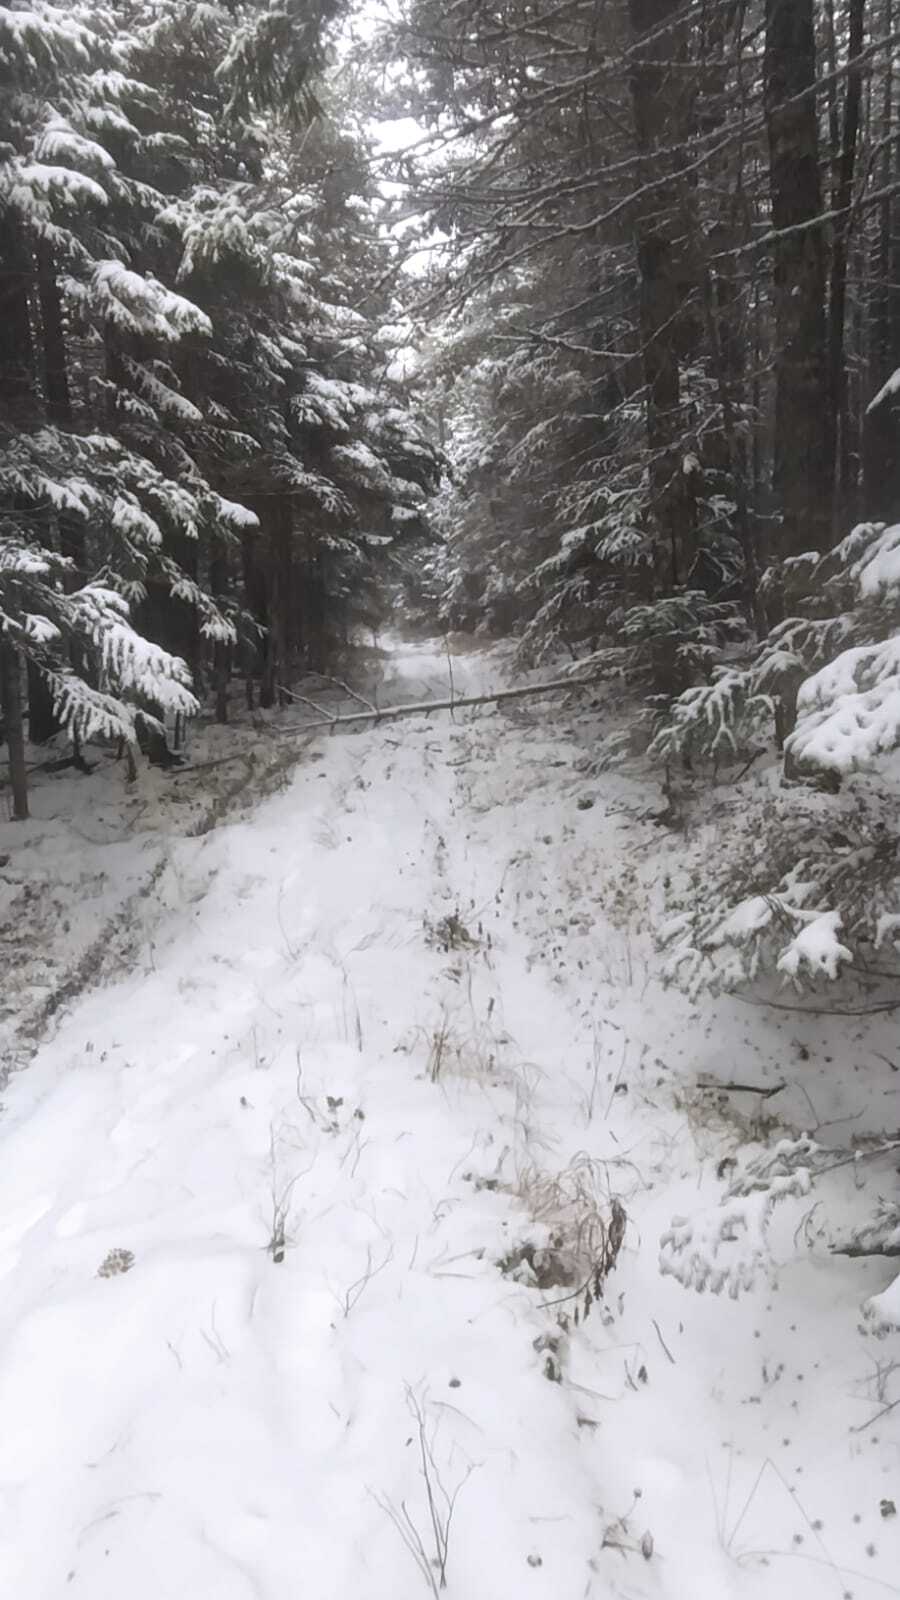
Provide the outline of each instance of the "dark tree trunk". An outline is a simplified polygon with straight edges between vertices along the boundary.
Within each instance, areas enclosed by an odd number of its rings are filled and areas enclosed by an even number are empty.
[[[7,229],[0,245],[0,416],[14,428],[27,425],[34,412],[34,347],[31,322],[29,255],[22,240],[14,229]],[[15,819],[24,820],[28,815],[24,714],[19,654],[7,639],[0,637],[0,691]],[[7,509],[16,510],[14,503],[8,503]]]
[[[0,414],[7,420],[21,425],[33,408],[34,388],[34,352],[30,311],[30,261],[22,240],[6,223],[5,236],[0,244]]]
[[[224,724],[228,722],[228,694],[231,666],[231,647],[222,640],[216,640],[213,649],[213,674],[215,698],[215,714],[217,722]],[[228,564],[225,544],[218,539],[213,542],[210,565],[210,585],[213,596],[219,601],[228,592]]]
[[[216,640],[213,650],[213,670],[215,701],[215,718],[218,723],[226,725],[229,719],[228,694],[230,679],[230,648],[224,641]]]
[[[694,264],[709,356],[709,373],[717,395],[722,424],[705,443],[704,460],[728,474],[734,504],[733,525],[743,552],[743,597],[746,613],[759,629],[762,621],[758,601],[759,567],[750,456],[742,424],[747,366],[747,346],[750,336],[739,260],[733,250],[747,239],[747,199],[742,187],[746,153],[742,137],[736,152],[729,149],[713,179],[730,198],[705,220],[691,192],[684,231],[696,242]],[[734,9],[716,8],[703,18],[698,101],[698,133],[719,136],[732,110],[727,92],[730,61],[743,59],[744,8],[740,4]]]
[[[639,286],[639,317],[646,402],[646,425],[654,519],[659,533],[658,579],[667,587],[685,583],[696,552],[696,523],[683,491],[680,461],[682,438],[679,348],[685,332],[685,307],[693,285],[680,236],[677,165],[667,153],[679,143],[688,97],[680,74],[656,63],[683,56],[683,31],[678,0],[629,0],[630,25],[638,40],[649,34],[648,43],[635,49],[632,56],[631,87],[636,143],[641,158],[640,181],[644,185],[659,179],[670,167],[674,192],[664,197],[658,188],[636,203],[635,237]]]
[[[887,138],[881,159],[879,177],[884,196],[879,207],[876,242],[871,253],[871,276],[873,283],[873,302],[869,330],[867,358],[868,391],[865,398],[868,403],[894,369],[900,366],[900,315],[900,289],[893,274],[898,264],[893,239],[894,200],[889,191],[896,176],[897,140]],[[866,517],[893,521],[900,517],[900,406],[893,397],[865,416],[863,428],[863,504]],[[894,95],[892,58],[889,51],[883,63],[884,78],[881,108],[881,127],[886,136],[893,127]],[[882,28],[889,37],[894,21],[894,0],[884,0]]]
[[[73,423],[64,319],[54,252],[46,240],[40,240],[36,248],[38,296],[40,312],[40,337],[45,405],[48,419],[59,428],[71,428]],[[61,731],[46,681],[30,661],[28,667],[28,722],[30,739],[35,743],[44,744]],[[64,512],[57,517],[60,551],[73,565],[73,572],[66,579],[67,588],[75,590],[83,579],[85,563],[85,545],[84,526],[80,519]],[[84,664],[74,649],[70,654],[74,671],[80,672]],[[78,741],[73,739],[76,765],[79,763]]]
[[[678,464],[680,381],[679,362],[672,331],[681,300],[673,272],[672,247],[665,239],[645,237],[639,241],[637,255],[640,280],[640,321],[646,391],[647,441],[650,453],[650,474],[654,514],[663,540],[659,566],[668,587],[684,583],[691,558],[678,493]]]
[[[136,610],[137,625],[144,637],[185,661],[193,674],[197,672],[199,631],[195,606],[189,601],[173,597],[168,579],[151,572],[146,579],[146,593]],[[118,390],[130,390],[128,363],[146,361],[150,353],[147,340],[141,335],[123,335],[109,319],[104,328],[105,373],[108,382]],[[146,722],[138,740],[152,764],[169,766],[175,758],[169,750],[163,731]],[[166,545],[166,551],[190,577],[196,578],[199,567],[196,541],[171,538]],[[111,422],[116,423],[117,405],[115,393],[110,392],[106,401]],[[158,717],[158,706],[145,702],[142,708],[149,716]]]
[[[734,358],[730,349],[731,341],[724,334],[721,297],[715,294],[710,272],[706,267],[701,278],[712,374],[717,388],[722,417],[722,426],[735,499],[735,528],[742,547],[744,604],[747,615],[760,634],[765,630],[759,598],[759,563],[756,538],[748,501],[746,452],[738,427],[733,392]],[[725,302],[726,307],[732,303],[730,293]]]
[[[43,369],[47,414],[50,422],[66,428],[71,425],[72,417],[63,313],[55,262],[52,247],[45,241],[41,241],[37,248],[39,302],[41,314]]]
[[[46,744],[60,732],[60,724],[55,714],[52,697],[46,679],[31,659],[26,662],[27,674],[28,702],[28,732],[30,741],[34,744]]]
[[[279,687],[285,684],[288,673],[291,647],[293,583],[293,513],[292,502],[288,496],[280,496],[274,501],[271,537],[272,544],[270,574],[272,590],[270,605],[273,639],[273,658]]]
[[[257,640],[247,646],[247,701],[249,709],[253,708],[253,679],[258,676],[260,681],[259,702],[263,708],[270,707],[274,702],[274,676],[271,641],[271,618],[269,608],[270,587],[261,557],[262,543],[268,514],[263,504],[246,495],[245,502],[259,517],[261,531],[242,535],[242,562],[245,603],[259,630]]]
[[[49,420],[59,427],[71,430],[73,421],[64,318],[55,257],[51,246],[44,240],[37,245],[38,283],[41,329],[41,341],[46,409]],[[84,525],[79,518],[61,512],[58,522],[61,553],[72,562],[75,569],[71,582],[73,588],[83,579],[85,562],[85,546]]]
[[[826,550],[831,540],[831,487],[835,463],[829,455],[831,396],[827,355],[825,308],[825,244],[822,226],[810,225],[822,212],[817,116],[814,89],[817,74],[812,0],[766,0],[766,34],[764,60],[764,103],[768,138],[772,223],[778,235],[774,245],[775,359],[776,394],[773,486],[784,518],[779,553],[787,557],[811,549]]]
[[[834,463],[833,534],[838,534],[848,513],[852,498],[851,467],[852,456],[845,349],[846,292],[849,244],[853,225],[851,210],[862,101],[863,71],[858,59],[863,48],[865,0],[849,0],[848,67],[840,150],[833,206],[838,214],[834,227],[830,277],[828,350],[830,403],[826,416],[828,428],[827,451]]]
[[[4,728],[8,754],[8,766],[12,795],[14,820],[27,820],[29,815],[21,677],[21,665],[18,653],[7,640],[0,640],[0,701],[2,705]]]

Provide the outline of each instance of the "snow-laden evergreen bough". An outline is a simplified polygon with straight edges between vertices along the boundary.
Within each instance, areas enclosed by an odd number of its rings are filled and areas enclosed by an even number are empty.
[[[896,793],[887,770],[900,744],[900,527],[869,523],[860,525],[830,553],[797,558],[766,579],[793,611],[769,633],[747,665],[722,664],[706,685],[694,686],[676,700],[650,751],[665,762],[744,759],[780,733],[784,752],[783,776],[773,770],[774,783],[746,791],[748,805],[732,818],[724,846],[696,882],[692,907],[678,910],[660,930],[670,978],[694,992],[701,988],[736,989],[774,977],[798,992],[845,982],[836,1009],[889,1013],[896,1008],[900,969],[900,844],[896,829]],[[806,1171],[794,1162],[762,1189],[732,1184],[720,1203],[701,1216],[678,1220],[662,1242],[662,1269],[696,1288],[746,1288],[766,1259],[765,1238],[777,1201],[804,1192],[809,1180],[834,1161],[834,1153],[811,1150]],[[898,1255],[896,1204],[887,1203],[843,1246],[849,1254]],[[866,1313],[874,1329],[900,1325],[897,1284],[871,1300]]]
[[[743,838],[724,869],[712,872],[692,911],[682,911],[662,928],[670,975],[692,989],[706,984],[725,989],[775,972],[795,987],[877,967],[896,948],[900,908],[897,841],[889,792],[879,787],[878,769],[900,745],[900,528],[871,523],[860,525],[830,553],[795,558],[766,579],[769,592],[778,582],[781,601],[797,608],[767,635],[748,664],[715,667],[708,683],[693,686],[674,701],[650,748],[650,756],[666,763],[745,760],[780,735],[788,787],[770,788],[764,806],[733,825]]]
[[[320,666],[333,642],[376,610],[374,572],[424,535],[424,504],[435,481],[437,454],[397,387],[382,376],[390,360],[371,320],[352,304],[384,274],[384,253],[370,225],[360,147],[329,124],[304,128],[302,163],[292,131],[313,108],[312,85],[330,9],[248,2],[231,9],[160,0],[141,8],[61,6],[38,0],[34,7],[0,10],[0,217],[8,315],[0,335],[0,405],[9,445],[0,464],[1,538],[11,539],[6,640],[20,659],[50,684],[58,713],[72,731],[110,725],[109,698],[133,696],[160,711],[187,693],[188,673],[216,671],[219,714],[227,714],[227,676],[238,637],[270,703],[294,656]],[[149,640],[142,686],[125,681],[63,600],[91,583],[122,597],[132,632]],[[22,603],[22,547],[44,553],[43,587]],[[38,614],[47,611],[39,647],[17,619]]]
[[[107,255],[111,245],[124,246],[116,226],[133,195],[130,181],[103,140],[112,137],[126,163],[142,138],[122,107],[155,100],[151,91],[109,67],[125,55],[114,13],[40,7],[0,15],[0,49],[12,87],[3,94],[4,157],[0,171],[0,211],[5,229],[4,260],[12,275],[10,361],[2,384],[7,436],[0,464],[0,626],[4,641],[46,681],[59,723],[80,741],[100,736],[134,741],[138,719],[196,711],[188,667],[178,655],[143,636],[135,617],[153,581],[200,604],[202,630],[219,639],[234,639],[234,625],[172,556],[172,540],[199,541],[204,531],[232,526],[239,509],[217,494],[196,469],[170,477],[145,453],[112,432],[86,429],[73,397],[73,371],[66,355],[66,339],[79,329],[95,347],[111,352],[117,340],[173,351],[184,339],[210,337],[211,326],[203,311],[150,275]],[[154,378],[148,366],[131,397],[131,413],[150,426],[181,401],[177,386]],[[44,377],[36,368],[30,327],[32,262],[37,269]],[[117,406],[95,372],[93,390],[115,430],[128,403]]]
[[[733,1299],[754,1287],[758,1277],[771,1275],[773,1268],[768,1239],[773,1212],[780,1201],[808,1195],[811,1184],[810,1162],[819,1151],[813,1141],[805,1137],[799,1141],[781,1140],[774,1149],[750,1161],[717,1204],[687,1217],[676,1217],[660,1242],[660,1268],[663,1274],[675,1277],[684,1287],[716,1293],[726,1290]]]
[[[138,719],[156,720],[168,711],[191,715],[197,708],[185,662],[143,637],[131,621],[132,608],[144,598],[147,574],[160,566],[164,529],[177,529],[183,537],[195,537],[206,519],[223,520],[240,512],[215,496],[172,483],[108,435],[73,436],[49,429],[17,438],[0,463],[0,494],[21,506],[20,517],[6,516],[0,536],[0,632],[47,681],[61,725],[82,742],[96,737],[135,740]],[[36,537],[32,525],[41,514],[89,522],[97,564],[96,580],[83,584],[74,562]],[[213,637],[234,638],[232,624],[211,604],[200,625]],[[168,571],[173,588],[182,580],[177,570]],[[81,674],[72,670],[72,659],[82,662]],[[203,594],[191,596],[202,610]]]
[[[775,1284],[779,1270],[770,1237],[775,1215],[783,1206],[788,1215],[784,1235],[789,1253],[795,1253],[802,1234],[802,1210],[789,1202],[804,1202],[827,1175],[842,1169],[860,1173],[864,1166],[880,1164],[887,1173],[895,1166],[900,1143],[896,1138],[871,1138],[849,1149],[823,1145],[807,1134],[780,1138],[769,1147],[750,1148],[737,1163],[729,1162],[734,1172],[716,1201],[688,1215],[675,1217],[660,1241],[659,1264],[661,1273],[698,1292],[726,1293],[734,1300],[755,1288],[760,1281]],[[848,1226],[835,1216],[830,1247],[833,1253],[854,1257],[900,1257],[900,1204],[880,1199],[870,1218]],[[863,1303],[866,1329],[878,1335],[900,1328],[900,1277]]]

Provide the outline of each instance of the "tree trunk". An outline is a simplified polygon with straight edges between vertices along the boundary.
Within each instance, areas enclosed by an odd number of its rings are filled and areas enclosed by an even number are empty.
[[[26,664],[28,699],[28,732],[30,741],[34,744],[42,745],[50,741],[60,730],[60,724],[55,714],[52,697],[45,678],[34,663],[29,659]]]
[[[34,353],[30,312],[29,286],[30,282],[29,263],[25,247],[17,232],[7,224],[0,248],[0,414],[8,421],[21,425],[33,405],[34,381]]]
[[[722,415],[722,425],[732,480],[735,506],[735,528],[743,551],[744,609],[760,635],[764,632],[764,621],[759,600],[759,565],[755,533],[751,520],[747,491],[747,461],[736,418],[731,379],[733,371],[719,318],[721,311],[708,268],[703,268],[701,283],[711,361],[712,375],[716,383]]]
[[[829,453],[831,399],[827,355],[825,311],[825,247],[822,226],[813,224],[822,212],[815,85],[817,71],[812,0],[766,0],[766,33],[764,59],[764,103],[768,140],[772,222],[777,235],[774,246],[775,358],[775,435],[773,484],[783,517],[779,554],[789,557],[811,549],[826,550],[831,542],[831,488],[835,464]]]
[[[245,605],[259,628],[257,640],[247,646],[247,693],[248,709],[253,707],[253,678],[259,676],[259,705],[269,709],[274,703],[274,686],[275,678],[272,648],[272,619],[270,611],[271,586],[262,556],[269,518],[268,502],[245,495],[245,503],[257,514],[260,524],[260,532],[246,533],[242,536],[242,570]]]
[[[62,427],[71,427],[72,417],[63,313],[55,262],[52,247],[43,239],[37,246],[38,283],[42,336],[43,372],[47,414],[50,421]]]
[[[73,423],[64,319],[55,257],[51,244],[41,239],[36,247],[40,334],[45,405],[48,418],[57,427],[71,430]],[[29,661],[28,666],[28,715],[29,735],[32,742],[43,744],[62,730],[43,676]],[[73,571],[65,580],[67,589],[74,590],[83,580],[85,565],[85,542],[84,523],[78,518],[62,511],[57,518],[60,551],[73,565]],[[83,675],[84,662],[79,649],[70,648],[70,663],[77,674]],[[75,761],[79,766],[78,740],[73,738]]]
[[[638,197],[635,236],[640,295],[640,325],[653,517],[659,534],[658,576],[666,588],[686,582],[696,551],[696,522],[682,492],[679,340],[683,333],[685,306],[692,286],[679,238],[677,193],[662,198],[658,188],[645,198]],[[641,184],[655,182],[670,168],[674,187],[677,182],[676,163],[666,153],[678,144],[688,98],[680,75],[656,63],[684,55],[683,30],[678,0],[629,0],[630,25],[638,39],[649,34],[648,43],[632,52],[631,91]]]
[[[851,209],[861,113],[863,73],[858,59],[863,48],[865,0],[849,0],[848,67],[840,152],[833,205],[838,213],[834,226],[830,278],[828,348],[830,403],[826,417],[829,430],[827,450],[834,463],[833,536],[838,535],[848,511],[851,497],[851,441],[845,351],[846,292],[849,243],[853,225]]]
[[[215,716],[217,722],[225,725],[228,721],[228,695],[231,666],[231,647],[222,640],[216,640],[213,647],[213,674],[215,697]],[[225,543],[220,539],[214,539],[212,547],[210,565],[210,587],[213,595],[218,601],[228,592],[228,563]]]
[[[879,210],[876,241],[871,253],[872,311],[869,328],[867,363],[867,403],[900,363],[897,311],[900,295],[893,278],[895,251],[893,240],[894,200],[889,191],[894,180],[897,155],[896,140],[890,138],[894,115],[893,58],[888,50],[883,63],[884,80],[881,101],[881,133],[885,140],[880,164],[879,187],[885,192]],[[900,406],[892,396],[863,418],[863,504],[866,517],[895,521],[900,515]],[[894,23],[894,0],[884,0],[881,26],[888,38]]]
[[[29,815],[21,679],[21,665],[18,653],[8,640],[0,640],[0,701],[2,705],[5,735],[8,752],[8,764],[13,802],[13,820],[27,820]]]
[[[291,499],[287,496],[280,496],[273,502],[272,519],[270,570],[271,595],[270,606],[274,667],[279,684],[285,683],[288,674],[291,639],[293,580],[293,511]]]

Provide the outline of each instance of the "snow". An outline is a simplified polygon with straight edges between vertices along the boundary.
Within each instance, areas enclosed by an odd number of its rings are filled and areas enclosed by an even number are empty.
[[[94,37],[89,29],[57,7],[45,5],[35,9],[5,7],[0,7],[0,49],[6,61],[16,69],[34,71],[38,63],[43,64],[49,55],[61,64],[81,65],[89,60]]]
[[[87,174],[58,165],[35,162],[13,164],[10,168],[9,198],[12,205],[26,216],[36,211],[41,214],[48,213],[46,203],[50,200],[77,210],[89,202],[101,207],[108,205],[108,196],[102,187]]]
[[[769,896],[754,896],[737,905],[721,924],[715,936],[715,944],[740,943],[771,923],[776,907]]]
[[[266,226],[266,217],[247,217],[247,198],[238,186],[226,194],[206,186],[200,186],[186,199],[174,201],[160,212],[160,225],[173,227],[180,233],[183,243],[183,256],[179,268],[179,278],[188,277],[206,265],[214,265],[229,256],[255,264],[260,271],[264,271],[267,252],[263,249]]]
[[[197,711],[197,703],[185,686],[190,680],[186,665],[153,643],[142,638],[126,622],[101,614],[93,630],[95,643],[99,650],[105,671],[120,689],[148,696],[161,706],[190,715]],[[78,598],[86,595],[88,591],[82,590]]]
[[[810,1192],[809,1172],[802,1171],[774,1179],[765,1191],[735,1197],[692,1218],[675,1217],[671,1228],[663,1235],[660,1252],[660,1268],[663,1274],[671,1275],[685,1286],[701,1292],[708,1288],[716,1295],[726,1287],[732,1299],[753,1288],[760,1273],[771,1268],[772,1258],[768,1248],[767,1233],[771,1214],[777,1201],[786,1195],[803,1196]]]
[[[31,547],[14,543],[11,538],[5,538],[0,548],[0,570],[10,574],[16,573],[25,576],[45,576],[51,569],[51,563],[47,557],[37,550]]]
[[[114,169],[115,162],[110,154],[101,145],[79,133],[64,118],[55,115],[50,117],[41,131],[35,144],[35,156],[39,162],[62,165],[74,164],[106,171]]]
[[[887,941],[896,942],[900,941],[900,914],[892,913],[886,913],[878,918],[875,944],[878,949]]]
[[[369,446],[359,439],[347,445],[337,445],[332,448],[331,455],[333,460],[349,470],[351,481],[356,481],[367,487],[389,493],[397,483],[383,462]]]
[[[840,695],[832,706],[813,712],[804,709],[787,744],[792,756],[815,767],[846,772],[870,765],[877,757],[891,752],[900,742],[900,675],[880,682],[861,692],[846,692]],[[896,641],[891,641],[890,657],[897,659]]]
[[[896,369],[878,391],[867,407],[867,414],[874,412],[886,399],[894,397],[900,390],[900,369]]]
[[[875,598],[887,594],[896,593],[900,580],[900,525],[894,525],[880,531],[879,536],[862,557],[854,570],[863,598]]]
[[[216,494],[213,498],[216,510],[221,520],[233,529],[244,530],[258,529],[259,525],[259,518],[251,509],[220,495]]]
[[[61,637],[60,631],[57,626],[44,616],[32,614],[26,614],[23,621],[24,631],[29,638],[37,643],[46,645],[57,642]]]
[[[895,1330],[900,1331],[900,1275],[885,1290],[869,1299],[866,1306],[867,1313],[878,1330],[885,1333]]]
[[[34,824],[0,824],[0,891],[11,1006],[26,1012],[26,982],[47,1018],[27,1069],[9,1079],[0,1126],[0,1581],[15,1600],[279,1600],[306,1593],[320,1600],[414,1600],[429,1590],[391,1514],[407,1514],[431,1551],[418,1417],[440,1481],[455,1499],[447,1567],[448,1600],[607,1600],[789,1600],[888,1593],[900,1567],[900,1524],[879,1510],[895,1494],[900,1446],[895,1399],[896,1297],[884,1262],[831,1256],[828,1214],[870,1210],[894,1168],[865,1160],[815,1181],[777,1166],[767,1188],[723,1200],[717,1168],[747,1142],[759,1101],[698,1088],[708,1078],[785,1085],[773,1102],[786,1125],[816,1113],[834,1138],[877,1130],[894,1086],[890,1019],[836,1023],[706,998],[701,1007],[666,989],[652,938],[656,885],[683,846],[647,820],[628,777],[585,773],[603,712],[517,705],[417,719],[312,743],[273,731],[197,732],[194,760],[238,752],[230,812],[211,788],[223,769],[146,776],[137,792],[123,792],[115,767],[34,784]],[[624,1245],[602,1296],[576,1327],[571,1286],[536,1287],[549,1263],[593,1250],[614,1195],[628,1214]],[[658,1269],[659,1240],[685,1227],[722,1263],[736,1249],[742,1297],[695,1295]],[[395,647],[373,692],[383,704],[447,691],[444,641]],[[458,695],[502,677],[505,656],[459,645],[451,660]],[[262,766],[283,784],[267,798],[248,787]]]
[[[162,533],[158,525],[143,509],[134,497],[117,495],[113,502],[111,513],[112,524],[118,533],[130,540],[135,541],[139,548],[143,546],[154,548],[161,547],[163,540]]]
[[[124,364],[126,370],[150,402],[157,407],[162,415],[175,417],[183,423],[194,424],[203,422],[203,413],[175,387],[163,381],[144,365],[126,358]]]
[[[836,911],[827,911],[816,915],[794,936],[778,958],[778,969],[795,980],[804,967],[810,973],[833,980],[837,978],[842,962],[850,962],[853,958],[852,952],[837,939],[842,922],[841,914]]]
[[[845,772],[869,765],[879,756],[891,752],[900,740],[900,634],[879,642],[847,649],[802,683],[798,694],[798,723],[788,742],[789,750],[801,762]]]
[[[137,335],[143,334],[174,342],[189,334],[212,335],[212,325],[205,313],[187,299],[168,290],[154,279],[132,272],[116,260],[101,261],[94,267],[91,283],[91,292],[99,311],[124,332]],[[78,290],[69,280],[69,293]]]

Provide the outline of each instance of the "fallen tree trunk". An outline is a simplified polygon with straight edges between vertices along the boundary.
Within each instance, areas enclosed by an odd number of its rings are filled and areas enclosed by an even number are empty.
[[[430,700],[332,715],[323,710],[320,718],[290,727],[282,727],[275,731],[282,733],[298,733],[321,727],[332,729],[361,722],[391,720],[401,717],[443,710],[453,711],[457,709],[488,704],[495,704],[563,690],[575,690],[595,685],[607,674],[596,674],[590,677],[579,679],[565,678],[477,695],[452,697],[442,700]]]

